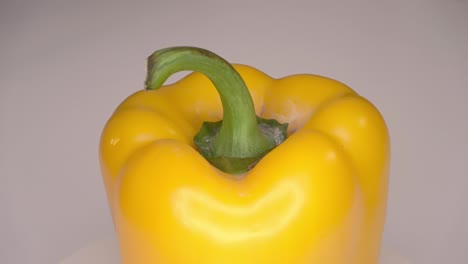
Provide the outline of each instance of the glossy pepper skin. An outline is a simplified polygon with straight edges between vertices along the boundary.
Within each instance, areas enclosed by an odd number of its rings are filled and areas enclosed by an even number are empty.
[[[388,184],[390,148],[388,131],[384,119],[373,104],[342,83],[328,78],[309,74],[298,74],[280,78],[273,78],[250,66],[235,64],[235,68],[245,82],[252,97],[257,115],[289,124],[287,139],[267,154],[250,170],[240,177],[220,171],[205,160],[194,147],[193,138],[203,122],[220,120],[223,116],[223,109],[218,95],[209,79],[200,73],[194,72],[177,82],[153,91],[142,90],[131,95],[122,102],[111,116],[103,131],[100,146],[100,160],[104,182],[119,242],[122,264],[244,263],[377,264],[385,218]]]

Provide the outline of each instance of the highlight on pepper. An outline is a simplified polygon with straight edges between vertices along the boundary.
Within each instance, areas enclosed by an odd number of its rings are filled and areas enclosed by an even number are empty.
[[[231,63],[207,49],[180,46],[156,50],[147,60],[147,76],[144,87],[123,100],[109,118],[103,129],[100,141],[99,154],[102,176],[123,264],[185,264],[189,263],[218,264],[298,263],[302,264],[378,264],[387,203],[390,151],[389,133],[383,116],[371,102],[343,83],[330,78],[314,74],[297,74],[276,78],[248,65]],[[171,75],[181,71],[192,72],[173,84],[164,84]]]

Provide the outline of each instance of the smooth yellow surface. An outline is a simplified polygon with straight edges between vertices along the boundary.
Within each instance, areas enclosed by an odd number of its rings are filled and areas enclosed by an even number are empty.
[[[289,123],[288,139],[264,157],[255,167],[239,179],[224,173],[211,166],[194,148],[192,139],[204,121],[215,121],[222,118],[222,107],[215,89],[209,80],[199,73],[192,73],[178,82],[154,91],[140,91],[130,96],[119,106],[106,125],[101,138],[100,153],[103,177],[112,214],[119,241],[123,264],[153,264],[222,263],[227,264],[290,263],[343,264],[377,264],[385,217],[388,184],[389,156],[389,136],[384,120],[374,106],[344,84],[324,77],[303,74],[274,79],[255,69],[244,65],[234,65],[245,81],[253,98],[256,111],[259,116]]]

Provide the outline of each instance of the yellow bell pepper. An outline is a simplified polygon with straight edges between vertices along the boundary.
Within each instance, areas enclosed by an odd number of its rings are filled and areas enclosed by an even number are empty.
[[[386,211],[390,148],[388,131],[384,119],[374,105],[344,84],[326,77],[308,74],[298,74],[276,79],[252,67],[236,64],[232,65],[210,51],[192,47],[175,47],[157,51],[148,58],[148,75],[145,89],[132,94],[119,105],[104,127],[100,145],[100,162],[108,200],[120,246],[122,264],[188,264],[192,263],[213,264],[305,263],[330,264],[377,264]],[[185,70],[194,71],[173,84],[162,85],[171,74]]]

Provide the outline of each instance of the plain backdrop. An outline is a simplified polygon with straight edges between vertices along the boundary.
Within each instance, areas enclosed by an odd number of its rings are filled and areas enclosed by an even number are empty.
[[[127,96],[143,87],[147,56],[157,49],[178,45],[191,45],[210,49],[232,62],[248,64],[276,77],[305,72],[323,75],[342,81],[373,102],[384,115],[391,133],[392,155],[389,205],[384,237],[384,243],[419,264],[466,263],[468,258],[468,173],[467,169],[468,127],[468,1],[457,0],[423,1],[408,0],[390,1],[273,1],[233,0],[163,1],[41,0],[1,0],[0,6],[0,264],[56,263],[79,248],[113,231],[98,163],[98,142],[103,126],[114,109]]]

